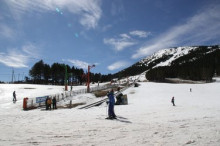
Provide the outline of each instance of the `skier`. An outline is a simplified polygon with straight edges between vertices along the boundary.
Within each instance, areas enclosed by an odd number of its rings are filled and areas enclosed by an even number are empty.
[[[190,87],[190,92],[192,92],[192,89]]]
[[[53,103],[53,109],[57,109],[56,106],[56,98],[54,96],[52,101]]]
[[[175,106],[174,99],[174,98],[173,96],[171,101],[173,105],[174,106]]]
[[[116,116],[114,112],[114,103],[115,105],[114,92],[112,88],[111,90],[107,95],[109,99],[109,103],[108,116],[109,116],[108,119],[116,119]]]
[[[16,99],[16,94],[14,90],[13,95],[13,102],[14,102],[18,101]]]

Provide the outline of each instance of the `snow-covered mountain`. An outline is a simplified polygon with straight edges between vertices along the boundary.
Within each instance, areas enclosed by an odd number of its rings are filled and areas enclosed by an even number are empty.
[[[116,74],[116,75],[121,76],[125,76],[123,77],[130,76],[140,74],[147,71],[159,68],[165,68],[172,67],[172,71],[175,72],[185,72],[186,68],[182,68],[186,66],[193,68],[191,67],[197,66],[206,70],[207,66],[209,66],[213,68],[213,70],[220,70],[216,68],[220,62],[220,48],[219,44],[214,46],[204,46],[184,47],[178,47],[166,49],[161,50],[143,59],[131,66],[123,70]],[[190,73],[185,73],[189,75],[190,77]]]
[[[196,47],[180,47],[167,49],[161,50],[155,53],[154,54],[143,59],[139,62],[138,62],[140,65],[149,66],[150,64],[154,64],[153,68],[161,66],[171,66],[173,62],[179,58],[190,54],[193,53],[197,52],[201,54],[205,55],[209,53],[213,52],[220,49],[220,46],[198,46]],[[198,58],[191,58],[190,61],[193,61],[197,59]]]

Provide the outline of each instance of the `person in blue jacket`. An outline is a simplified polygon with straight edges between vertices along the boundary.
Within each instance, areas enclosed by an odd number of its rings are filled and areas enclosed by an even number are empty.
[[[115,119],[116,117],[115,113],[114,112],[114,105],[115,103],[114,92],[112,88],[111,91],[107,94],[109,101],[108,115],[109,117],[107,118],[111,119]]]

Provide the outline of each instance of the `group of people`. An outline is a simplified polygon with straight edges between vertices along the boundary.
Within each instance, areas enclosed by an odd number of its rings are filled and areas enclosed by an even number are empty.
[[[54,99],[52,99],[48,97],[47,97],[45,101],[46,109],[47,110],[51,110],[51,104],[53,107],[53,109],[57,109],[56,105],[56,101],[57,102],[55,97],[52,98]]]

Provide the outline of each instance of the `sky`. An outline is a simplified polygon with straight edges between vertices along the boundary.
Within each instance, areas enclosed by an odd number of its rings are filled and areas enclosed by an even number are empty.
[[[83,68],[86,72],[89,65],[97,65],[90,70],[95,73],[103,73],[101,74],[115,73],[129,66],[159,50],[172,47],[185,46],[212,45],[220,45],[220,0],[156,0],[119,0],[0,0],[0,81],[12,81],[12,71],[14,70],[15,76],[15,80],[20,80],[29,75],[29,71],[33,65],[41,59],[47,64],[51,65],[56,62],[63,63],[79,68]]]

